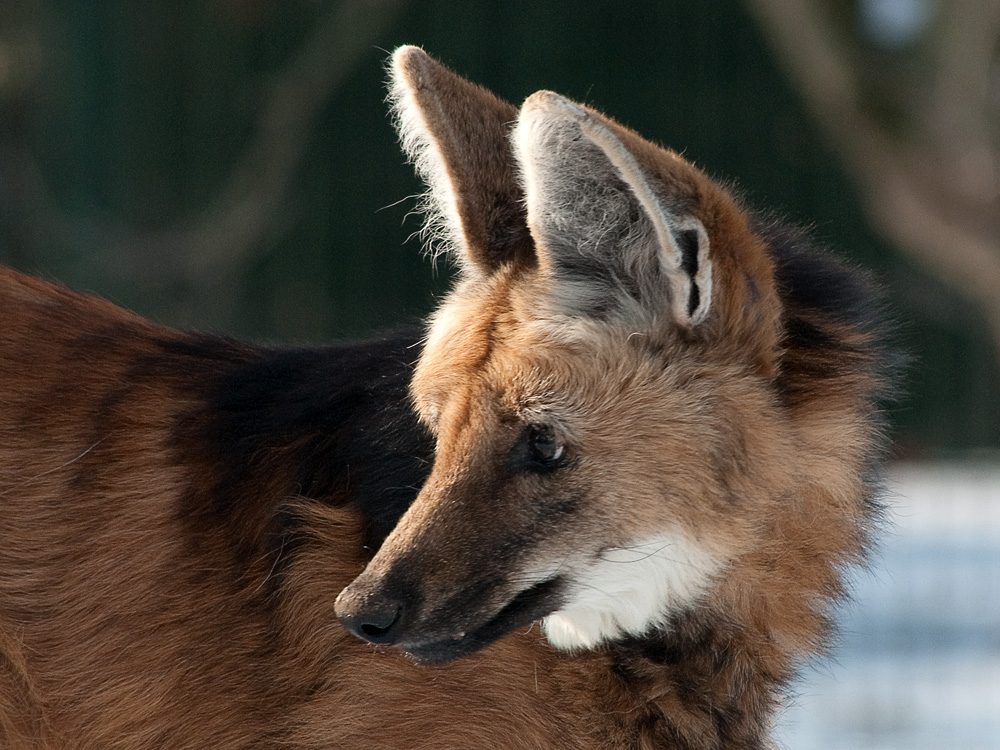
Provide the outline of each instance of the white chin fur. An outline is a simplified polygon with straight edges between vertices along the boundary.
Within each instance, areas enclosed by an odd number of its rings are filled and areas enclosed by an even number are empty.
[[[629,635],[638,636],[663,623],[674,612],[694,603],[705,591],[721,565],[708,551],[680,536],[659,536],[622,548],[609,548],[575,576],[567,605],[542,620],[542,626],[548,640],[556,648],[564,650],[593,648],[603,642],[615,640]]]

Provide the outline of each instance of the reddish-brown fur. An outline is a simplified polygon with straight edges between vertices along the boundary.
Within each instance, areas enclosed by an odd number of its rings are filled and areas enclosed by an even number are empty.
[[[709,231],[725,257],[750,256],[721,266],[719,283],[743,291],[723,298],[724,346],[673,339],[593,350],[595,364],[648,363],[649,351],[666,347],[713,393],[730,401],[711,418],[724,420],[728,436],[703,467],[705,452],[684,442],[683,435],[719,434],[718,425],[691,423],[682,435],[660,437],[693,488],[705,482],[738,503],[672,508],[670,514],[742,554],[699,606],[676,614],[663,630],[577,653],[556,652],[534,626],[516,630],[482,650],[440,666],[418,665],[397,649],[374,647],[348,635],[337,621],[334,599],[366,567],[373,539],[370,504],[385,504],[391,488],[379,483],[379,458],[407,451],[423,459],[427,449],[417,427],[396,414],[406,433],[389,439],[380,432],[320,433],[309,419],[238,422],[255,430],[250,457],[233,454],[245,431],[218,428],[234,404],[206,386],[270,361],[262,350],[162,329],[106,303],[4,270],[0,277],[0,748],[15,750],[69,748],[304,748],[441,750],[459,748],[765,748],[776,702],[799,662],[824,642],[827,602],[839,594],[839,567],[858,558],[875,514],[871,481],[879,446],[874,399],[885,386],[875,328],[864,319],[872,304],[849,273],[784,246],[789,237],[749,224],[728,197],[701,176],[686,171],[695,200],[719,207]],[[468,317],[442,356],[424,359],[422,377],[443,391],[463,394],[462,410],[483,411],[475,389],[520,376],[527,336],[518,326],[517,299],[530,300],[531,262],[520,217],[508,207],[486,211],[493,219],[477,231],[481,261],[499,271],[464,302]],[[454,435],[443,430],[444,452],[426,494],[451,487],[445,468]],[[252,413],[294,389],[279,384],[240,405]],[[655,432],[656,404],[638,403],[629,424],[646,417]],[[381,511],[390,526],[416,488]],[[562,353],[535,348],[540,366],[558,367]],[[581,399],[600,404],[600,392],[581,374]],[[505,242],[527,268],[502,270]],[[326,478],[315,457],[352,467]],[[461,558],[440,562],[444,576],[464,570]],[[378,368],[409,373],[389,355],[381,355]],[[519,192],[500,171],[505,201]],[[795,466],[785,465],[789,436],[794,436]],[[622,440],[613,420],[607,426],[612,448]],[[232,461],[247,461],[244,473],[231,474]],[[413,468],[404,482],[419,482],[424,471]],[[403,402],[402,390],[376,393]],[[369,468],[356,450],[375,455]]]

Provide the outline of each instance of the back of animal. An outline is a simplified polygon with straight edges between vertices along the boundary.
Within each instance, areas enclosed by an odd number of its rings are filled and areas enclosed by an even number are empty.
[[[293,553],[307,554],[316,534],[324,540],[322,566],[309,576],[309,586],[331,600],[362,564],[365,544],[375,546],[409,502],[423,476],[430,449],[405,400],[415,334],[324,350],[272,351],[161,328],[97,299],[0,269],[0,748],[245,748],[283,745],[290,716],[317,677],[303,642],[317,626],[314,619],[287,613],[298,605],[284,581],[298,570]],[[338,638],[327,638],[324,652],[335,651]],[[363,510],[354,502],[362,496],[371,500]]]

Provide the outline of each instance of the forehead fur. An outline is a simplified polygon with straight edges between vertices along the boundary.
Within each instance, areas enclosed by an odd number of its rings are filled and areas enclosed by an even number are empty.
[[[689,348],[653,349],[628,334],[580,337],[573,341],[550,335],[551,329],[530,319],[521,324],[508,311],[496,321],[465,321],[481,326],[474,338],[480,347],[491,336],[489,349],[468,350],[468,357],[456,356],[456,337],[441,338],[439,348],[426,351],[414,386],[420,399],[420,376],[430,373],[449,387],[427,394],[427,407],[445,415],[437,431],[446,445],[437,469],[453,471],[456,461],[467,468],[482,446],[505,451],[502,425],[546,424],[552,427],[574,459],[574,470],[564,478],[560,491],[590,498],[577,515],[577,523],[600,523],[605,544],[628,545],[653,533],[682,534],[723,559],[758,534],[757,516],[780,494],[776,487],[787,480],[782,461],[793,448],[783,424],[775,419],[768,388],[749,368],[703,358]],[[552,541],[555,557],[572,551]],[[475,471],[488,471],[489,460]]]
[[[652,455],[711,472],[717,468],[714,458],[706,465],[706,457],[734,452],[733,442],[742,442],[740,421],[749,413],[770,414],[770,390],[751,362],[722,358],[710,347],[700,347],[667,332],[656,338],[649,332],[632,331],[613,321],[577,320],[550,315],[537,296],[541,272],[499,274],[488,281],[461,285],[434,317],[426,348],[413,381],[413,391],[425,419],[432,423],[450,403],[495,412],[499,419],[513,418],[525,422],[544,420],[566,431],[566,438],[587,440],[586,452],[626,460],[631,452],[646,462]],[[757,416],[757,429],[772,430],[765,416]]]
[[[486,280],[463,280],[433,316],[424,353],[418,365],[413,387],[418,400],[429,394],[444,397],[472,380],[495,379],[505,382],[504,390],[516,389],[515,384],[533,382],[542,390],[546,381],[572,382],[598,372],[602,381],[618,370],[623,378],[637,379],[647,367],[659,374],[672,349],[680,345],[679,336],[667,325],[632,331],[620,318],[584,318],[566,315],[552,302],[549,281],[542,269],[518,270],[510,267]]]

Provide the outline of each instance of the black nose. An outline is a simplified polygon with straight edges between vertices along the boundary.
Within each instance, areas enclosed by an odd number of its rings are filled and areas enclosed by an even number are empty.
[[[397,639],[403,619],[403,606],[398,602],[388,599],[379,599],[369,596],[360,601],[351,595],[350,588],[343,590],[335,603],[335,611],[340,621],[348,631],[358,638],[377,644],[393,644]]]

